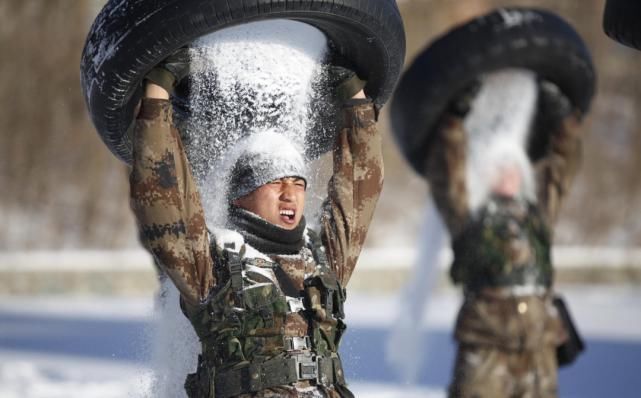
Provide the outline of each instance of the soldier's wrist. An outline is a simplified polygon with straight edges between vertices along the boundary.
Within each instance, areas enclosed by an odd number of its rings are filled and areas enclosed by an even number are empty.
[[[344,122],[343,126],[348,128],[353,127],[366,127],[376,123],[378,115],[376,109],[371,100],[366,98],[367,99],[351,99],[344,104],[343,111],[343,116]]]
[[[151,81],[147,81],[145,87],[145,92],[144,97],[151,99],[158,99],[169,100],[169,92],[163,87]]]
[[[159,118],[166,121],[172,121],[172,106],[169,100],[160,98],[143,98],[141,101],[140,110],[138,114],[137,119],[142,120],[154,120]]]

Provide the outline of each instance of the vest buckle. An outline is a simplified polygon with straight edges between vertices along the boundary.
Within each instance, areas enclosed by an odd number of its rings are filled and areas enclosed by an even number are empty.
[[[310,336],[306,336],[301,337],[295,336],[285,336],[284,340],[285,351],[294,351],[311,350],[311,341]]]
[[[294,297],[286,296],[287,306],[288,304],[288,309],[290,313],[297,313],[301,311],[305,311],[306,309],[303,298],[301,297]]]
[[[316,356],[310,353],[305,353],[303,354],[298,354],[293,356],[296,362],[296,366],[297,376],[299,380],[318,380],[319,373],[319,369],[317,360]]]

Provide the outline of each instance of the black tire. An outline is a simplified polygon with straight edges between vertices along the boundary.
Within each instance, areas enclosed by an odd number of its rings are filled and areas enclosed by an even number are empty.
[[[536,72],[540,77],[556,84],[579,111],[586,113],[595,91],[595,73],[589,52],[582,40],[570,25],[558,16],[542,10],[523,8],[505,8],[497,10],[456,27],[435,40],[426,50],[420,54],[402,77],[392,102],[392,120],[393,132],[405,157],[417,173],[424,175],[425,157],[439,120],[446,108],[456,96],[482,74],[506,68],[524,68]]]
[[[625,45],[636,49],[641,50],[641,3],[637,0],[607,0],[604,11],[603,26],[605,32],[609,37],[618,42]]]
[[[405,40],[403,24],[395,0],[295,0],[162,0],[150,1],[128,0],[110,0],[98,15],[87,38],[81,61],[81,83],[88,108],[94,124],[105,143],[116,156],[127,163],[131,162],[131,139],[127,131],[132,122],[134,107],[140,97],[140,83],[145,74],[156,64],[178,48],[187,44],[199,37],[230,26],[267,19],[292,19],[311,24],[324,32],[330,40],[332,49],[353,62],[359,74],[369,81],[365,91],[381,107],[391,95],[401,70],[405,52]]]

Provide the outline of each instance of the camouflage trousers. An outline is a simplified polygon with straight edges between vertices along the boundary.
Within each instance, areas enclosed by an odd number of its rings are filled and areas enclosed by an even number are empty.
[[[548,398],[557,397],[557,366],[556,347],[568,337],[551,299],[551,291],[541,295],[520,296],[506,295],[504,289],[486,289],[478,293],[467,293],[458,315],[455,337],[459,345],[450,392],[450,398]]]
[[[449,390],[449,398],[557,398],[557,370],[556,347],[552,345],[546,345],[538,349],[523,351],[506,351],[491,347],[460,344],[457,353],[453,380]]]

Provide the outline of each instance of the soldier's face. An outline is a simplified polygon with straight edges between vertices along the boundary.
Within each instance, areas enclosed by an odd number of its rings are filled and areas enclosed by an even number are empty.
[[[519,168],[515,166],[511,167],[505,167],[501,169],[493,184],[492,189],[493,192],[500,195],[510,197],[514,197],[518,195],[521,189],[522,179]]]
[[[263,185],[249,194],[234,201],[235,205],[247,210],[259,216],[269,222],[285,229],[291,230],[297,227],[303,216],[304,212],[306,189],[305,180],[298,178],[283,178]]]

